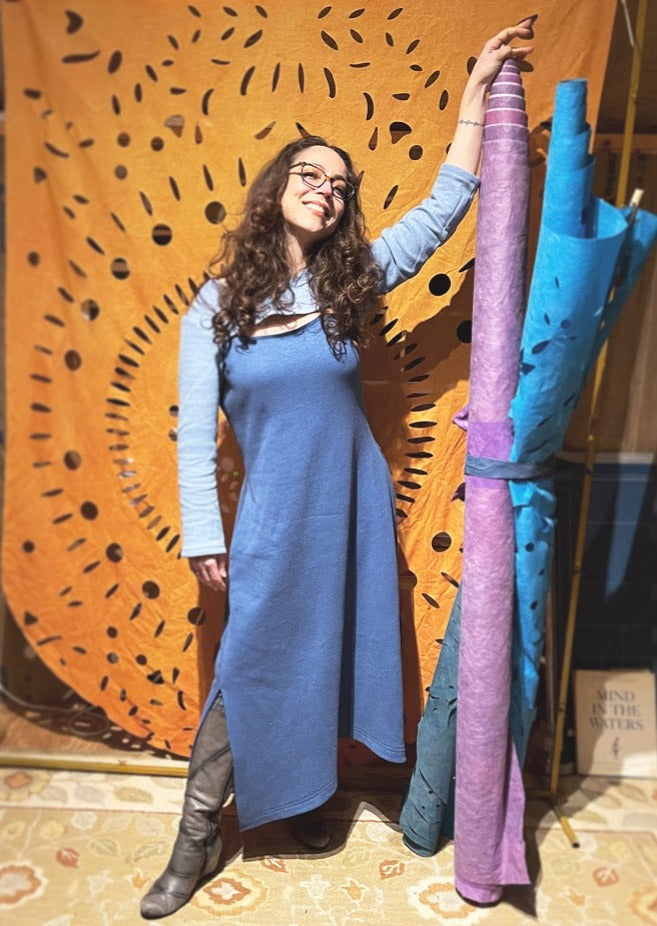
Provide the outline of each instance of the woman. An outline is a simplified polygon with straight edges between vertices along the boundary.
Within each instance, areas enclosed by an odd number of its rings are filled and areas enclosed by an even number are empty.
[[[340,735],[359,739],[385,760],[405,761],[393,492],[387,465],[369,429],[362,404],[358,360],[366,315],[380,296],[414,275],[459,223],[476,193],[486,91],[506,57],[524,58],[532,48],[511,48],[512,39],[531,37],[533,18],[499,33],[486,44],[465,89],[454,139],[430,197],[369,246],[358,199],[358,179],[348,154],[315,136],[289,143],[263,170],[250,189],[241,226],[225,236],[218,275],[203,286],[181,325],[178,453],[185,556],[198,579],[212,589],[228,589],[229,615],[217,659],[216,674],[194,743],[180,829],[169,865],[142,901],[141,912],[148,919],[167,915],[186,903],[201,879],[217,870],[222,845],[217,815],[233,787],[242,830],[291,816],[298,840],[314,849],[326,848],[329,838],[317,810],[336,789],[337,742]],[[223,407],[242,450],[246,472],[230,552],[230,579],[216,491],[216,405]]]

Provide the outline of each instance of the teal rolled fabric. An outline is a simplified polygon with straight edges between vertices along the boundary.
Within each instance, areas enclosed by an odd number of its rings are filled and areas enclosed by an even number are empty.
[[[557,89],[540,230],[521,345],[521,361],[518,388],[510,409],[515,433],[510,459],[526,463],[544,460],[559,449],[584,383],[638,276],[657,235],[657,216],[640,210],[631,224],[628,210],[619,209],[591,195],[594,161],[588,153],[590,129],[586,122],[586,80],[560,82]],[[516,525],[516,615],[514,625],[512,695],[510,721],[517,752],[523,763],[534,715],[539,665],[543,647],[546,600],[554,542],[555,491],[551,477],[509,482]]]

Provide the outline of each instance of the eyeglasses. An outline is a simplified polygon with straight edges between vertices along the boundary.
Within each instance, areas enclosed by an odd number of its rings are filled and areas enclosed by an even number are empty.
[[[340,175],[330,177],[320,166],[304,162],[299,162],[291,166],[294,168],[299,167],[300,171],[295,171],[290,169],[289,173],[300,176],[304,184],[311,189],[319,189],[328,180],[333,194],[339,199],[345,202],[351,199],[356,191],[355,186]]]

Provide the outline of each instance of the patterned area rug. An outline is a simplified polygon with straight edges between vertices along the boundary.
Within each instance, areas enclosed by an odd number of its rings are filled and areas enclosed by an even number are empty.
[[[365,924],[407,926],[446,923],[532,924],[538,922],[556,926],[614,926],[618,924],[657,924],[657,781],[571,778],[564,781],[565,809],[582,847],[572,850],[547,803],[529,802],[526,839],[535,888],[509,888],[497,908],[476,908],[465,903],[453,890],[453,851],[450,842],[433,858],[418,858],[403,847],[397,824],[398,796],[339,792],[326,808],[333,836],[330,850],[320,855],[302,855],[283,824],[273,824],[240,837],[233,808],[225,811],[226,865],[220,873],[197,892],[190,904],[166,921],[187,926],[209,926],[219,919],[241,926],[361,926]],[[176,827],[184,782],[179,779],[75,772],[0,769],[0,921],[6,926],[134,926],[141,923],[138,900],[167,861]]]

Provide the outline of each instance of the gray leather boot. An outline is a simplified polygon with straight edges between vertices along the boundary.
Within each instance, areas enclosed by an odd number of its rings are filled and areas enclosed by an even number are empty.
[[[232,790],[232,756],[230,750],[223,704],[220,696],[207,714],[197,734],[192,751],[181,819],[171,858],[166,868],[141,901],[140,914],[146,919],[155,919],[167,916],[179,909],[189,900],[201,880],[217,870],[222,848],[222,842],[219,824],[220,811]]]

